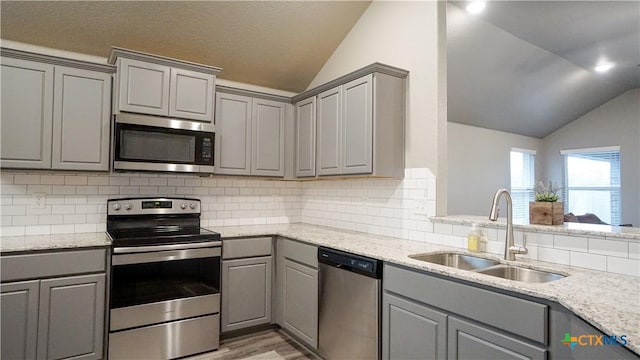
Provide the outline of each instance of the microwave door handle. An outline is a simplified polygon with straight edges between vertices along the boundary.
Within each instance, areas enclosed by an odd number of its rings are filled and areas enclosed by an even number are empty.
[[[112,266],[137,264],[167,261],[171,261],[192,259],[217,257],[219,258],[221,254],[220,247],[216,248],[206,248],[196,249],[176,250],[142,253],[120,254],[114,254],[112,258]]]

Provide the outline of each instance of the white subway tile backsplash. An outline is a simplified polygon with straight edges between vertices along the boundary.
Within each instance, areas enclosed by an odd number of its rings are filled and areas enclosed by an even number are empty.
[[[50,234],[51,232],[51,226],[49,225],[32,225],[30,226],[26,226],[25,229],[25,235],[43,235]]]
[[[548,262],[566,265],[570,265],[570,251],[566,250],[556,249],[551,248],[539,247],[538,252],[538,260]]]
[[[17,174],[14,176],[13,183],[16,184],[40,184],[40,175],[26,174]]]
[[[65,185],[87,185],[88,181],[87,176],[79,175],[74,175],[72,176],[65,176]]]
[[[640,276],[640,260],[634,259],[629,259],[607,256],[607,271],[609,272],[621,274],[630,275],[638,277]]]
[[[554,235],[554,248],[568,250],[573,251],[588,252],[588,239],[584,237],[569,236],[563,235]]]
[[[466,248],[466,237],[471,226],[433,223],[427,218],[436,214],[436,179],[427,168],[406,169],[405,179],[328,179],[321,181],[278,181],[262,179],[222,178],[203,178],[186,175],[160,174],[110,174],[100,175],[83,173],[41,174],[18,171],[4,171],[1,175],[0,199],[2,213],[0,235],[53,234],[106,231],[106,201],[111,198],[134,196],[187,196],[202,199],[202,225],[212,227],[245,224],[269,224],[301,222],[462,248]],[[515,231],[516,244],[526,237],[530,254],[520,257],[629,274],[637,273],[640,249],[637,242],[631,242]],[[483,228],[489,239],[487,252],[503,255],[505,229]],[[45,193],[45,208],[35,208],[35,193]]]
[[[598,255],[572,251],[570,253],[570,265],[580,267],[593,269],[597,270],[606,271],[607,269],[607,257],[602,255]]]
[[[629,242],[628,247],[629,245],[629,258],[634,259],[640,259],[640,243],[636,242]]]
[[[624,241],[619,241],[607,240],[600,238],[588,238],[588,249],[589,253],[597,254],[606,255],[625,258],[629,256],[629,251],[628,242]]]

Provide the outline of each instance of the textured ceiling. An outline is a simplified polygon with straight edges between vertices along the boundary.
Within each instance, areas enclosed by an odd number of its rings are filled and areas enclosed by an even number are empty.
[[[628,90],[640,85],[640,2],[582,1],[489,1],[484,12],[476,17],[463,10],[467,2],[452,2],[458,6],[449,5],[447,13],[448,79],[448,120],[455,122],[541,138]],[[609,73],[596,73],[594,67],[601,57],[617,64]]]
[[[0,2],[0,35],[4,39],[104,57],[108,56],[111,45],[216,66],[223,68],[220,78],[296,92],[304,90],[369,5],[370,1],[110,1],[4,1]]]

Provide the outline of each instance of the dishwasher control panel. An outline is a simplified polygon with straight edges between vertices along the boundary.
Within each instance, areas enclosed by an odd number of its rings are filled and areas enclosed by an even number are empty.
[[[382,261],[375,259],[327,248],[320,247],[318,250],[318,261],[322,263],[346,270],[352,271],[367,276],[377,278],[381,278],[382,272]]]

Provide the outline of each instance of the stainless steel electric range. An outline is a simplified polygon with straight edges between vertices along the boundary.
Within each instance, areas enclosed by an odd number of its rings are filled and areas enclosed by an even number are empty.
[[[200,227],[201,204],[199,200],[186,198],[128,198],[108,200],[107,231],[112,240],[109,341],[109,359],[137,358],[154,359],[170,359],[215,350],[219,347],[220,271],[221,243],[219,234]]]

